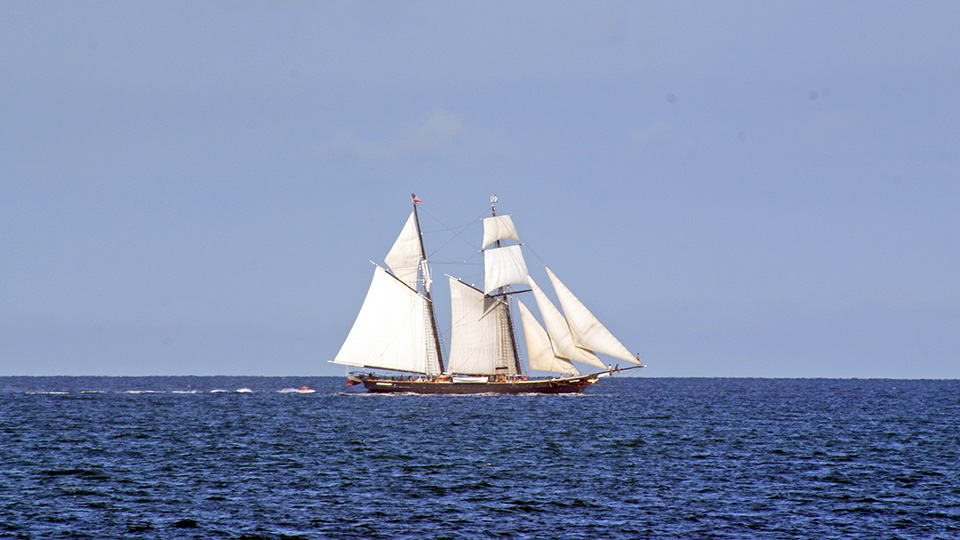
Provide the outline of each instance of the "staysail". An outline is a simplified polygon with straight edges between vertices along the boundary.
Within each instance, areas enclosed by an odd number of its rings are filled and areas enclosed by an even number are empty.
[[[428,319],[429,301],[399,279],[377,266],[369,290],[354,324],[333,363],[435,375],[440,372],[439,353],[436,349],[436,338]]]
[[[579,361],[602,368],[606,367],[600,359],[589,350],[578,346],[566,320],[561,312],[549,299],[532,278],[528,276],[528,281],[546,326],[546,330],[552,342],[554,351],[557,356],[565,359]]]
[[[581,372],[570,362],[556,355],[549,336],[530,311],[522,302],[518,300],[518,305],[525,338],[530,369],[577,375]]]
[[[516,375],[514,346],[507,322],[507,304],[501,300],[486,295],[481,291],[448,275],[451,299],[451,338],[447,369],[452,373],[476,375]]]

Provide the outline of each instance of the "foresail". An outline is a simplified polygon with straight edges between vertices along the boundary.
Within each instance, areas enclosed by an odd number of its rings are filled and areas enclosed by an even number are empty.
[[[428,301],[382,268],[376,267],[373,279],[357,318],[333,363],[419,373],[434,374],[439,373],[439,363],[433,333],[426,319]]]
[[[546,268],[549,277],[562,307],[564,314],[578,346],[636,364],[640,363],[619,340],[612,334],[556,276],[550,269]]]
[[[419,233],[417,229],[415,215],[412,211],[408,219],[391,249],[383,260],[397,278],[404,282],[411,288],[416,290],[418,285],[418,271],[421,259],[421,251]]]
[[[546,326],[546,331],[553,344],[554,351],[557,356],[570,360],[579,361],[602,368],[606,367],[598,357],[588,350],[578,347],[567,321],[559,310],[540,288],[532,277],[528,276],[528,284],[531,288],[543,319]]]
[[[495,242],[506,239],[520,240],[510,215],[501,215],[484,218],[483,221],[483,239],[481,249],[482,249]]]
[[[528,272],[519,244],[503,247],[495,248],[484,251],[485,278],[484,293],[489,293],[501,287],[511,284],[526,283],[528,278]]]
[[[449,276],[452,322],[450,347],[447,370],[452,373],[476,375],[516,374],[512,339],[504,335],[506,314],[504,302],[486,295],[477,289]]]
[[[527,349],[527,354],[531,370],[549,371],[575,375],[579,375],[579,370],[570,362],[556,356],[546,330],[542,327],[522,301],[517,302],[519,308]]]

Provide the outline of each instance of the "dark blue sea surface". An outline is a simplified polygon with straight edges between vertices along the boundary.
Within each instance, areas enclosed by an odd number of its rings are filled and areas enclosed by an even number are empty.
[[[369,395],[347,389],[342,378],[171,377],[122,378],[74,377],[0,377],[0,538],[262,538],[505,539],[698,538],[919,539],[960,537],[960,381],[864,380],[677,379],[616,378],[603,380],[579,396],[453,396]],[[312,394],[289,392],[303,383],[318,390]]]

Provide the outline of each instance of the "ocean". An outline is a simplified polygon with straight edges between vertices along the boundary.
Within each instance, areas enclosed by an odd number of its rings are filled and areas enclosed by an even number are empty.
[[[0,538],[313,539],[549,539],[660,538],[960,539],[960,380],[707,379],[612,378],[602,380],[581,395],[457,396],[369,395],[346,386],[343,378],[185,377],[0,377]],[[293,392],[303,383],[317,390],[312,395]]]

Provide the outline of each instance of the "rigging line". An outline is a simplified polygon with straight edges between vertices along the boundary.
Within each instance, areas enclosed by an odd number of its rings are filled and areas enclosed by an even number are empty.
[[[452,226],[448,226],[438,221],[439,224],[445,226],[443,228],[439,228],[423,231],[423,234],[432,234],[451,231],[452,230],[459,230],[467,227],[473,224],[472,221],[468,223],[462,225]],[[432,218],[434,216],[427,216]]]
[[[466,283],[477,288],[482,288],[482,283],[484,275],[481,271],[480,273],[476,273],[463,275],[460,279]],[[475,283],[480,283],[481,285],[480,287],[476,287]]]
[[[521,238],[521,243],[535,258],[541,265],[545,267],[546,265],[545,261],[540,257],[530,244],[526,242]]]
[[[431,256],[439,252],[448,245],[456,238],[458,238],[468,244],[472,246],[472,244],[465,238],[460,234],[468,228],[472,223],[462,227],[459,231],[454,232],[454,236],[449,239],[445,242],[440,245],[430,253]]]
[[[464,259],[458,259],[436,260],[432,260],[429,262],[433,265],[450,265],[454,264],[461,265],[467,265],[480,266],[484,263],[480,262],[470,262],[469,257]]]
[[[438,232],[442,232],[448,230],[463,229],[472,225],[476,222],[485,217],[485,213],[481,213],[475,218],[471,221],[464,225],[453,227],[448,225],[432,214],[421,207],[420,212],[425,214],[432,219],[444,227],[446,229],[439,229],[431,231],[426,231],[427,233]]]
[[[453,259],[447,259],[436,261],[430,261],[435,264],[456,264],[478,266],[484,266],[483,251],[476,251],[471,255],[464,257]]]
[[[440,229],[436,229],[428,231],[424,231],[425,234],[448,231],[465,228],[474,222],[470,222],[464,225],[450,226],[429,212],[420,207],[419,209],[420,212],[425,214],[429,217],[434,221],[439,224],[444,228]]]
[[[421,209],[422,212],[446,228],[446,229],[434,232],[455,231],[454,236],[445,242],[431,253],[431,255],[435,254],[453,241],[453,238],[458,238],[473,248],[474,244],[465,238],[461,233],[481,219],[486,214],[482,213],[472,221],[456,228],[449,226],[435,216]]]
[[[482,252],[477,252],[466,257],[455,258],[449,259],[433,260],[429,261],[433,264],[459,264],[480,266],[484,264],[482,257]]]

